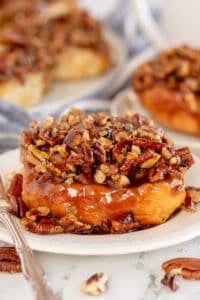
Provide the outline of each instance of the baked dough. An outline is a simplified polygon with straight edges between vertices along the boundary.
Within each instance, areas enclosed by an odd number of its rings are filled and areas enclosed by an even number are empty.
[[[50,218],[54,218],[63,225],[67,223],[65,231],[69,232],[69,220],[80,226],[84,225],[92,231],[98,227],[101,232],[105,232],[105,223],[107,232],[126,232],[163,223],[181,206],[185,198],[184,174],[193,163],[189,148],[175,149],[170,141],[161,130],[155,128],[152,122],[139,115],[127,116],[126,118],[112,117],[105,113],[87,114],[81,111],[73,110],[58,120],[49,117],[43,124],[33,122],[30,126],[30,130],[23,132],[23,138],[21,146],[21,158],[23,165],[23,179],[22,198],[29,211],[36,210],[41,207],[49,208]],[[70,227],[70,232],[76,232],[78,226]],[[32,222],[27,228],[32,228]]]
[[[43,93],[45,89],[45,80],[43,74],[38,72],[39,73],[28,74],[26,75],[26,79],[24,83],[21,83],[18,78],[14,78],[10,80],[8,80],[4,83],[0,83],[0,99],[9,101],[22,106],[25,107],[30,107],[39,104],[41,100]]]
[[[100,53],[90,50],[92,49],[87,49],[72,47],[68,47],[64,49],[58,54],[52,76],[56,80],[78,80],[87,78],[94,77],[103,73],[108,69],[109,65],[109,61],[107,56],[99,54]]]
[[[143,64],[134,72],[133,79],[133,87],[138,95],[141,102],[145,107],[159,123],[171,129],[195,135],[200,136],[200,72],[199,68],[200,60],[200,50],[185,46],[184,46],[162,52],[152,60]]]
[[[105,73],[111,65],[110,52],[109,46],[102,33],[100,24],[86,12],[78,8],[74,0],[56,0],[52,1],[38,0],[30,2],[29,1],[19,0],[14,7],[12,1],[8,0],[0,4],[0,69],[0,98],[27,107],[36,105],[41,101],[45,91],[51,86],[52,80],[79,80],[94,77]]]

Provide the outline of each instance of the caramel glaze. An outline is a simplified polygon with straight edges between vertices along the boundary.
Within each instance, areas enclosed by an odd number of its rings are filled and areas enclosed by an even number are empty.
[[[144,106],[152,115],[156,119],[162,124],[167,127],[172,129],[191,134],[195,135],[200,136],[200,96],[196,96],[199,103],[199,109],[194,112],[190,110],[186,105],[182,99],[183,95],[181,94],[180,90],[176,89],[172,89],[159,85],[161,86],[156,86],[142,92],[138,93],[141,101]]]
[[[36,180],[36,173],[34,169],[25,167],[23,181],[23,199],[28,208],[35,208],[39,206],[45,206],[50,208],[52,216],[59,217],[63,217],[68,213],[72,213],[82,222],[92,225],[101,225],[102,221],[112,220],[127,212],[132,212],[135,219],[142,225],[155,225],[163,222],[170,217],[173,212],[183,203],[185,196],[185,188],[182,178],[173,178],[154,183],[145,183],[138,186],[114,189],[105,185],[95,184],[90,184],[86,185],[75,183],[69,186],[64,184],[51,181],[40,183]]]

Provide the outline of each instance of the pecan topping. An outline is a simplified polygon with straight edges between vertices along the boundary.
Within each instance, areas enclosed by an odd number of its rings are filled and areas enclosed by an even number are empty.
[[[49,69],[53,65],[53,61],[50,58],[50,50],[45,46],[41,42],[37,37],[31,37],[25,36],[19,33],[10,32],[5,30],[0,32],[1,47],[0,56],[0,81],[5,81],[13,77],[17,77],[23,84],[25,82],[27,73],[30,72],[34,72],[40,70]]]
[[[106,291],[108,286],[108,278],[107,274],[103,273],[96,273],[90,277],[83,283],[81,288],[84,293],[91,295],[96,296]]]
[[[183,258],[178,258],[172,259],[167,261],[162,264],[162,267],[165,272],[165,276],[161,281],[163,284],[168,286],[174,291],[176,291],[178,287],[176,283],[175,282],[175,278],[176,276],[180,276],[188,280],[200,280],[200,259],[198,258],[194,258],[187,257]]]
[[[181,97],[182,105],[194,113],[196,112],[200,112],[200,103],[198,99],[200,90],[200,73],[198,67],[200,63],[200,50],[192,48],[188,46],[180,46],[180,47],[172,49],[167,50],[162,52],[154,59],[145,63],[138,67],[134,74],[133,83],[134,89],[139,93],[151,88],[156,85],[159,86],[164,86],[170,89],[176,90],[177,89],[179,90]]]
[[[21,264],[20,259],[14,247],[0,247],[0,271],[5,272],[14,273],[21,272]]]
[[[85,11],[77,8],[75,4],[72,5],[73,9],[69,9],[71,2],[76,3],[72,0],[51,1],[41,0],[35,0],[30,2],[20,0],[13,8],[12,1],[0,1],[0,23],[1,27],[0,38],[1,42],[0,61],[0,81],[4,81],[14,77],[18,78],[24,84],[28,72],[46,71],[46,74],[56,64],[57,54],[65,48],[69,46],[74,47],[88,48],[103,54],[109,62],[109,49],[101,31],[101,25]]]
[[[32,166],[38,174],[38,181],[44,182],[50,180],[52,176],[68,184],[79,182],[84,184],[91,183],[105,184],[117,187],[123,187],[140,183],[158,181],[175,175],[181,177],[185,171],[193,164],[193,160],[190,151],[187,147],[180,149],[175,149],[169,140],[164,134],[162,130],[157,129],[151,121],[140,115],[129,115],[123,118],[111,116],[105,113],[87,114],[81,110],[72,109],[69,113],[57,120],[50,117],[42,123],[32,122],[29,129],[23,133],[22,150],[24,154],[22,157],[23,163],[27,163]]]

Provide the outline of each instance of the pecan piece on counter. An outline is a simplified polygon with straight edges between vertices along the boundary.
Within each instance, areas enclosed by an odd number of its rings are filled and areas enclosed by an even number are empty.
[[[20,259],[14,247],[0,247],[0,271],[3,272],[14,273],[21,272],[21,264]]]
[[[161,281],[162,284],[169,286],[172,291],[176,291],[178,287],[178,286],[175,281],[175,276],[180,276],[185,279],[190,280],[200,280],[200,258],[184,257],[182,258],[178,258],[172,259],[167,261],[162,264],[162,267],[165,272],[165,276],[164,277]]]
[[[108,278],[107,274],[100,272],[102,273],[96,273],[94,274],[90,277],[83,283],[81,288],[84,293],[91,295],[96,296],[106,291],[108,287]]]

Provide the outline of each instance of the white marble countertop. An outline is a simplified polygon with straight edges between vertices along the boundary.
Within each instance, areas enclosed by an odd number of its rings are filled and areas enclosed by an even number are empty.
[[[163,272],[160,267],[163,261],[176,257],[189,256],[200,257],[200,238],[197,239],[172,247],[160,250],[144,253],[116,256],[82,256],[59,255],[35,252],[38,259],[43,266],[46,272],[47,279],[57,295],[58,300],[89,300],[93,299],[104,300],[155,300],[173,300],[177,299],[186,300],[200,300],[200,281],[195,282],[178,279],[178,283],[180,287],[176,292],[172,292],[169,288],[161,285],[160,281],[163,275]],[[29,285],[21,274],[12,274],[0,273],[0,300],[7,300],[17,299],[24,300],[34,299],[31,292]],[[80,287],[83,281],[92,274],[100,271],[105,272],[109,275],[109,287],[106,293],[96,297],[86,296],[81,292]]]

